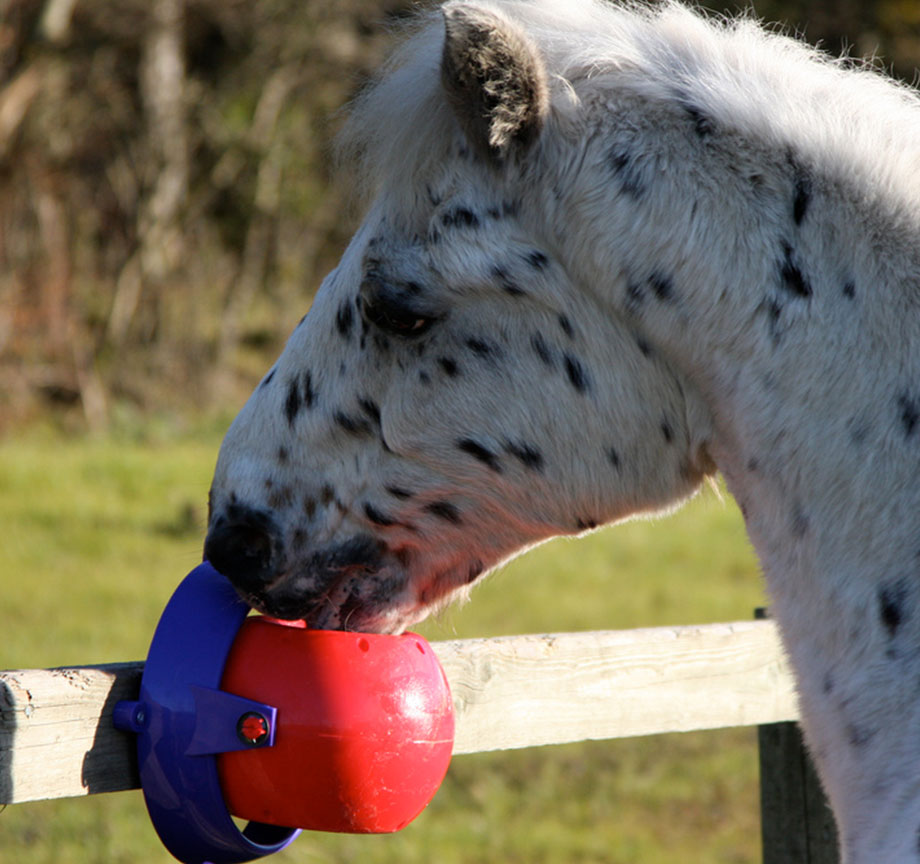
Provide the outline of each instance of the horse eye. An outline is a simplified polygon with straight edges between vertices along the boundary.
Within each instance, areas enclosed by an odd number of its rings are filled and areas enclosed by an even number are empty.
[[[424,334],[437,319],[433,316],[420,311],[406,303],[398,296],[382,296],[378,293],[378,297],[364,298],[361,307],[364,317],[371,323],[388,334],[404,338],[415,338]]]
[[[364,309],[367,319],[382,330],[392,335],[406,337],[413,337],[420,336],[430,328],[435,319],[421,315],[415,310],[402,306],[379,302],[372,304],[364,304]]]

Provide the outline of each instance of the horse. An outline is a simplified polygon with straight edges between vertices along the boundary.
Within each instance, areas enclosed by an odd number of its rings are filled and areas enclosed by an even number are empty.
[[[920,862],[920,98],[862,62],[829,57],[750,18],[708,18],[677,3],[612,5],[588,0],[456,0],[422,13],[372,85],[355,99],[338,148],[366,216],[281,354],[235,419],[220,449],[210,496],[205,555],[253,608],[315,627],[398,632],[459,596],[506,559],[547,539],[678,506],[718,471],[741,509],[797,683],[804,733],[837,820],[843,861],[852,864]]]

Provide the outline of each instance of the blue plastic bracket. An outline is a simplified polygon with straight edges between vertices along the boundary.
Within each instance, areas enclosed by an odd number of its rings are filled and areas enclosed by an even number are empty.
[[[272,745],[277,718],[275,708],[221,692],[219,687],[226,659],[248,609],[225,579],[206,562],[193,570],[178,587],[164,610],[153,638],[141,682],[140,699],[116,704],[113,719],[117,728],[136,734],[140,775],[146,804],[155,829],[171,854],[185,864],[235,864],[259,858],[287,847],[301,831],[252,821],[241,833],[225,806],[213,753]],[[269,734],[255,744],[241,740],[237,733],[242,716],[253,713],[264,719]]]
[[[198,756],[273,746],[276,728],[277,708],[218,690],[196,686],[191,687],[195,705],[196,724],[186,754],[188,756]],[[264,718],[267,728],[265,737],[257,742],[247,741],[240,737],[238,729],[240,719],[251,714]]]

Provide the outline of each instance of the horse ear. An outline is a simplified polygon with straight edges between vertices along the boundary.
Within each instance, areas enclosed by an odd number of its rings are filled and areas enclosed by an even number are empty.
[[[541,57],[529,38],[505,17],[477,5],[460,2],[444,6],[445,38],[441,68],[442,83],[451,106],[472,146],[488,158],[500,164],[513,152],[523,152],[535,141],[545,121],[549,100],[546,76]]]

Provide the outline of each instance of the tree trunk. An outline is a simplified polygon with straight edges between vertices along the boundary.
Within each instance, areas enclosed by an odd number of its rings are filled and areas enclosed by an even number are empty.
[[[144,289],[158,289],[177,268],[184,252],[183,217],[188,194],[189,163],[185,92],[186,76],[183,37],[184,0],[151,0],[149,32],[145,36],[140,64],[140,86],[146,122],[146,135],[150,161],[149,190],[141,204],[138,218],[139,244],[136,269],[133,259],[126,266],[118,282],[109,322],[109,336],[116,344],[124,339]]]

